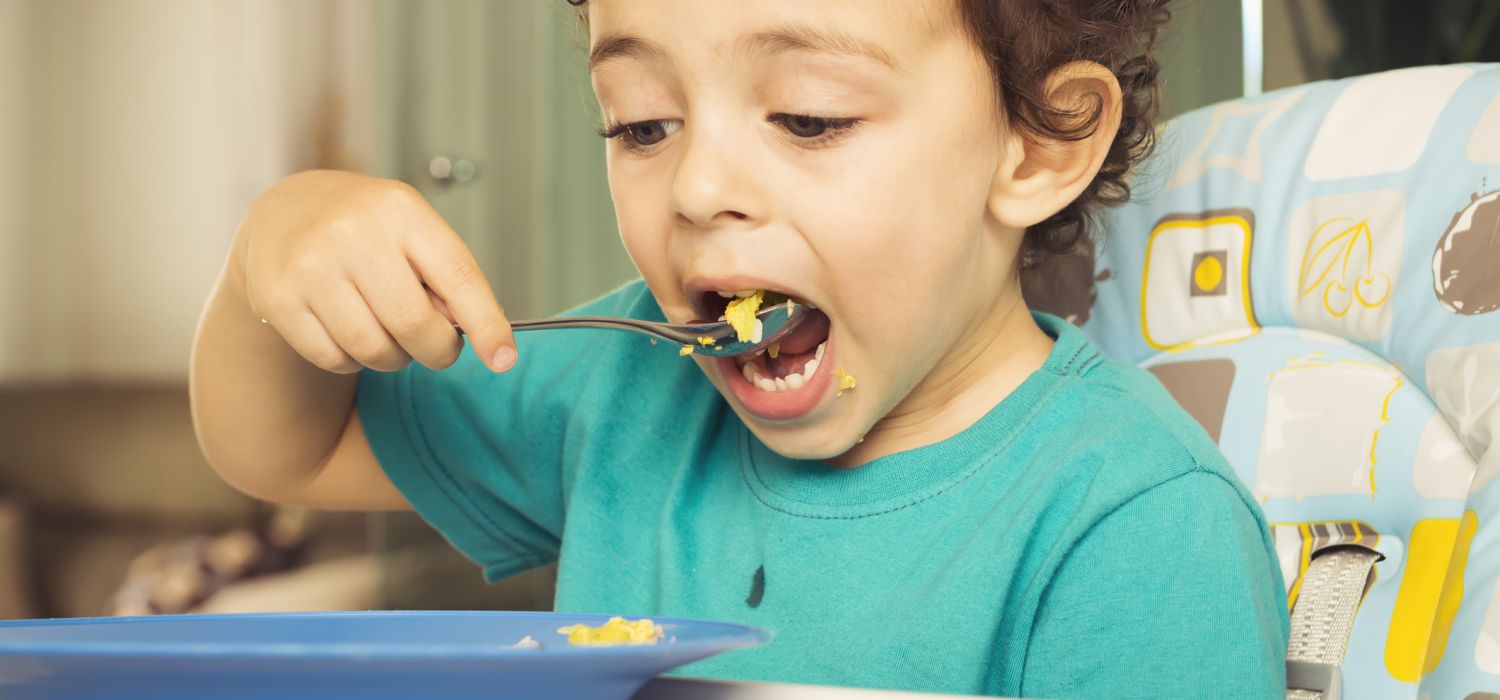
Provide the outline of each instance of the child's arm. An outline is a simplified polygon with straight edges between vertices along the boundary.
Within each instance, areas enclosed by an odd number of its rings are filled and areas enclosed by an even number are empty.
[[[430,367],[448,367],[464,347],[449,318],[458,320],[490,367],[506,370],[516,357],[509,324],[476,262],[461,240],[419,194],[404,184],[346,173],[310,172],[293,176],[271,188],[252,205],[237,233],[227,263],[203,313],[193,347],[190,380],[193,419],[201,447],[211,464],[230,484],[258,498],[326,508],[377,509],[406,507],[406,502],[381,469],[365,437],[354,402],[358,373],[363,367],[392,371],[415,359]]]

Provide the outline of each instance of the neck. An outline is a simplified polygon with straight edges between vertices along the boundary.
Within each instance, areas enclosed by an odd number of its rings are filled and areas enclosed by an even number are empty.
[[[1018,284],[1005,292],[987,315],[968,328],[951,351],[893,410],[875,424],[862,441],[845,453],[827,461],[836,467],[856,467],[887,455],[940,442],[955,435],[977,422],[1044,364],[1054,340],[1038,327],[1023,299]]]

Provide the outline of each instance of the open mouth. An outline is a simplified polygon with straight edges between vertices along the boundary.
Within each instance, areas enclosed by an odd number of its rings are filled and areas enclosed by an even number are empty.
[[[785,337],[761,351],[732,357],[737,369],[745,379],[759,390],[770,392],[799,390],[815,375],[823,359],[831,327],[828,317],[820,310],[810,309],[805,319]]]
[[[757,351],[716,360],[724,381],[741,404],[752,413],[768,419],[791,419],[807,414],[829,393],[830,377],[832,323],[825,313],[803,299],[781,292],[765,290],[762,306],[766,307],[792,300],[808,308],[807,315],[792,331],[775,343]],[[731,302],[752,296],[757,290],[733,291],[709,291],[694,298],[695,312],[709,320],[721,320]]]

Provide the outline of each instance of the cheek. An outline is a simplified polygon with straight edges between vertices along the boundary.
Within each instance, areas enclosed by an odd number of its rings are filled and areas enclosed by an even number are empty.
[[[812,218],[803,228],[818,235],[819,255],[826,261],[841,307],[855,311],[851,332],[882,336],[881,341],[907,342],[894,337],[903,333],[898,325],[931,323],[933,305],[948,302],[954,291],[972,282],[984,231],[985,203],[996,156],[975,152],[971,141],[923,138],[921,131],[870,141],[879,144],[852,167],[840,168],[840,175],[804,184],[802,198],[815,191],[819,206],[806,208]]]
[[[621,173],[617,163],[611,162],[608,167],[609,184],[621,240],[628,256],[671,321],[686,322],[692,318],[692,311],[680,290],[681,286],[673,267],[669,247],[671,212],[665,203],[665,195],[656,192],[657,186],[646,172]]]

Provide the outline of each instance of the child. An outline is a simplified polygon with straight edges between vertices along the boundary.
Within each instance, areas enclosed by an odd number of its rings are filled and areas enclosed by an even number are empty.
[[[1038,258],[1085,243],[1090,213],[1127,196],[1125,174],[1149,146],[1156,95],[1155,36],[1167,13],[1159,0],[589,0],[580,7],[589,33],[590,73],[606,124],[608,172],[622,239],[643,278],[577,311],[676,322],[719,318],[732,298],[760,291],[804,301],[818,312],[772,354],[733,358],[679,357],[678,348],[607,330],[513,334],[474,259],[437,214],[407,185],[343,173],[300,173],[265,192],[245,218],[196,340],[191,391],[204,452],[228,481],[256,497],[331,508],[414,508],[494,579],[557,560],[559,610],[711,618],[764,626],[776,634],[769,646],[723,655],[686,669],[689,674],[947,692],[1062,697],[1281,697],[1287,610],[1264,519],[1210,440],[1145,371],[1105,360],[1073,326],[1025,307],[1019,277]]]

